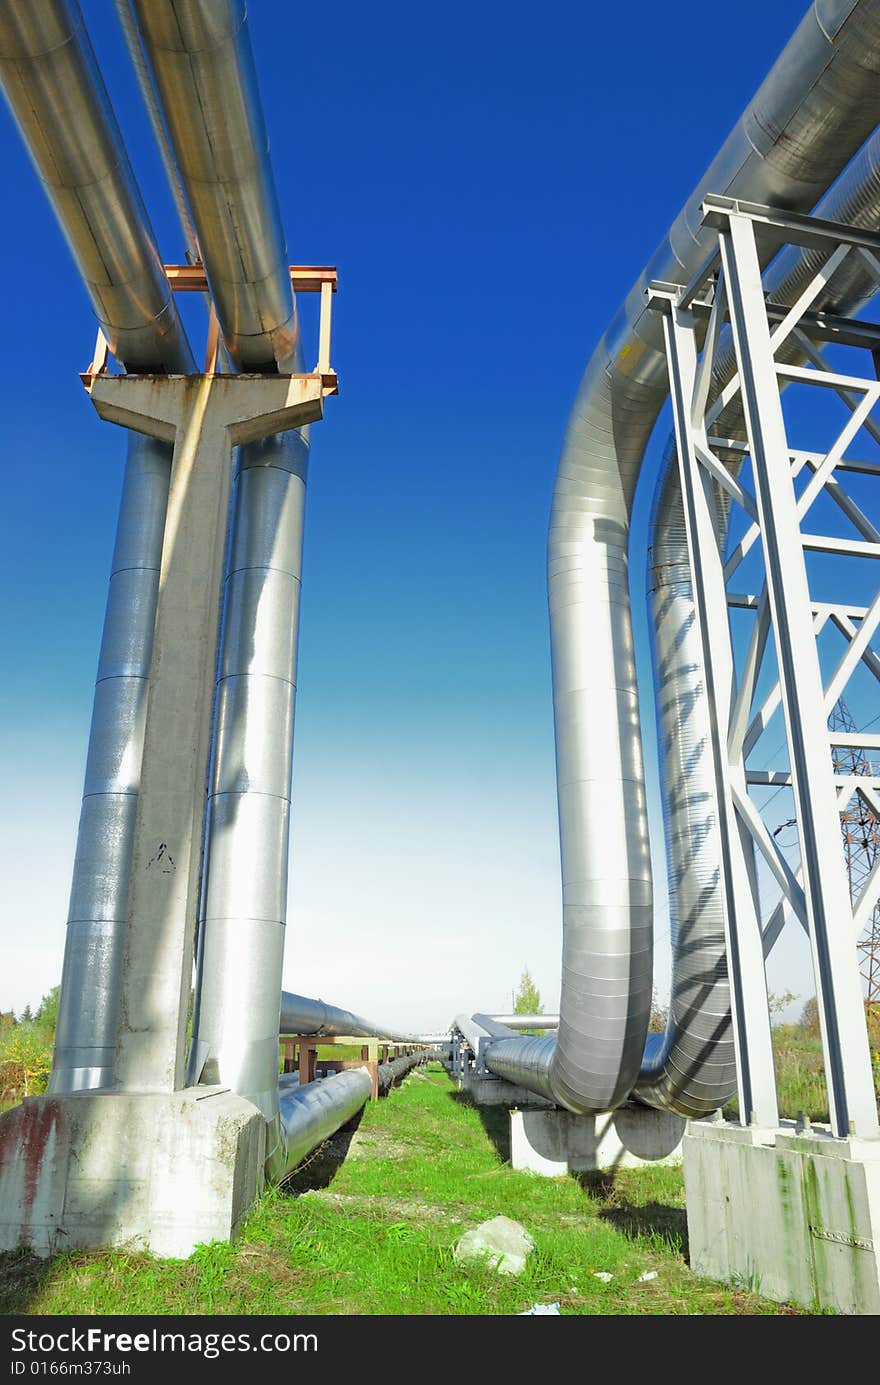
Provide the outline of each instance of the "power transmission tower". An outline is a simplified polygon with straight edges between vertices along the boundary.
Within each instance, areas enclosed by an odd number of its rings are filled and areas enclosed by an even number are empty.
[[[860,897],[880,853],[880,823],[861,796],[855,792],[840,816],[851,898],[854,904]],[[858,943],[861,973],[867,985],[866,997],[868,1004],[880,1004],[880,904],[876,904]],[[878,771],[862,749],[855,746],[835,747],[832,751],[835,774],[878,778]],[[857,733],[858,729],[844,701],[840,698],[830,714],[829,725],[832,730]]]

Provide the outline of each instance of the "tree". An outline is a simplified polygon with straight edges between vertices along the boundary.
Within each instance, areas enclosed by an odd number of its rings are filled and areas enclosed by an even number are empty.
[[[521,976],[518,989],[514,998],[514,1013],[518,1015],[532,1015],[543,1014],[543,1005],[541,1000],[540,993],[531,976],[529,970],[525,968]],[[522,1032],[540,1036],[547,1032],[539,1029],[531,1029]]]
[[[777,1026],[781,1021],[781,1015],[800,997],[789,991],[779,994],[768,992],[768,1007],[770,1016],[771,1026]]]
[[[543,1008],[540,993],[533,980],[527,967],[520,977],[519,987],[514,1000],[514,1013],[518,1015],[533,1014],[543,1014]]]
[[[34,1016],[34,1023],[42,1034],[46,1035],[50,1042],[54,1041],[54,1035],[57,1023],[60,992],[60,986],[56,986],[43,996],[39,1006]]]

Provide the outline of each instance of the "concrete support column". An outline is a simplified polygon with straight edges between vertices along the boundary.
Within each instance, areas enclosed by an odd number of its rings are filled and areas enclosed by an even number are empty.
[[[263,1111],[225,1086],[183,1088],[184,1044],[200,881],[222,570],[233,447],[319,420],[323,412],[323,385],[316,377],[208,376],[101,376],[92,383],[91,397],[101,417],[174,445],[146,704],[143,762],[131,848],[132,868],[122,960],[114,1089],[30,1098],[0,1117],[0,1251],[27,1244],[39,1253],[110,1244],[184,1257],[203,1241],[232,1237],[263,1186],[267,1125]]]
[[[184,1047],[199,894],[222,569],[233,446],[320,419],[323,409],[320,382],[294,377],[205,376],[166,377],[106,376],[94,381],[91,398],[102,418],[174,443],[174,449],[147,701],[142,775],[134,833],[127,933],[122,965],[115,1082],[120,1090],[170,1092],[184,1086]]]
[[[772,1130],[729,1123],[691,1121],[683,1141],[684,1173],[691,1269],[695,1274],[723,1281],[747,1283],[757,1292],[776,1301],[796,1301],[814,1310],[830,1309],[841,1314],[880,1315],[880,1141],[833,1137],[828,1125],[807,1126],[801,1131],[791,1122]]]

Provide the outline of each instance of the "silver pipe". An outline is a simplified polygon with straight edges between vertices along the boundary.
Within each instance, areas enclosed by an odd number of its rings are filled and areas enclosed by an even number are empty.
[[[171,465],[171,447],[142,435],[130,433],[127,458],[96,683],[82,805],[73,872],[50,1092],[58,1093],[112,1085],[122,950],[125,934],[132,844],[141,768],[146,701]]]
[[[496,1075],[525,1088],[553,1102],[559,1103],[550,1076],[557,1043],[555,1036],[517,1036],[513,1038],[502,1038],[492,1044],[483,1054],[486,1066]]]
[[[547,545],[564,921],[560,1023],[557,1039],[508,1039],[492,1045],[486,1060],[491,1069],[579,1113],[611,1109],[625,1100],[638,1080],[652,1001],[652,885],[628,577],[629,513],[647,443],[668,390],[661,328],[645,305],[644,288],[653,278],[686,282],[705,258],[709,242],[700,227],[700,204],[707,191],[809,211],[868,136],[880,117],[880,0],[816,0],[656,252],[597,348],[586,370],[569,422],[557,476]]]
[[[131,370],[188,372],[194,368],[191,353],[110,102],[76,0],[0,0],[0,78],[5,96],[75,260],[112,353]]]
[[[457,1031],[466,1041],[475,1054],[479,1051],[480,1040],[489,1037],[489,1031],[467,1014],[460,1014],[455,1017],[452,1027],[453,1031]]]
[[[403,1043],[420,1043],[418,1036],[399,1031],[392,1027],[382,1026],[351,1012],[318,1000],[282,991],[280,1025],[276,1033],[289,1034],[335,1036],[347,1036],[363,1038],[381,1038]]]
[[[737,1088],[726,954],[721,849],[717,818],[717,791],[711,753],[711,732],[699,634],[696,625],[680,496],[670,511],[665,487],[652,516],[654,540],[650,568],[652,649],[667,856],[670,922],[673,962],[669,1020],[665,1037],[649,1034],[636,1094],[647,1104],[698,1116],[715,1111]],[[681,529],[673,522],[658,523],[661,510],[671,519],[677,512],[681,517]]]
[[[276,1177],[280,1179],[289,1175],[308,1154],[354,1116],[370,1097],[372,1084],[367,1068],[344,1070],[332,1077],[300,1087],[284,1086],[280,1101],[280,1116],[286,1152],[283,1165],[278,1168]]]
[[[555,1100],[550,1079],[550,1068],[556,1041],[553,1036],[520,1035],[512,1028],[484,1014],[475,1014],[472,1018],[474,1023],[480,1026],[493,1042],[484,1047],[483,1059],[497,1076],[507,1076],[506,1068],[510,1051],[507,1046],[512,1044],[514,1060],[509,1081],[520,1081],[519,1072],[524,1071],[530,1075],[530,1087],[550,1100]],[[492,1056],[492,1064],[487,1063],[489,1052]]]
[[[132,433],[129,443],[93,707],[82,807],[73,872],[51,1087],[55,1093],[108,1085],[112,1082],[121,952],[125,928],[132,834],[140,775],[146,678],[149,670],[171,460],[169,445]],[[34,0],[26,5],[0,0],[0,83],[88,291],[105,336],[118,359],[131,370],[192,371],[195,365],[78,6],[73,0]]]
[[[222,1082],[257,1104],[270,1124],[269,1155],[279,1137],[277,1083],[279,1016],[286,910],[291,776],[304,517],[309,446],[301,432],[289,432],[240,449],[234,482],[232,534],[224,588],[224,611],[215,703],[215,747],[209,795],[190,1081]]]
[[[184,235],[188,259],[194,264],[199,258],[197,238],[192,223],[181,184],[178,170],[158,105],[154,86],[148,70],[130,0],[115,0],[116,9],[129,58],[133,65],[150,124]]]
[[[650,1036],[635,1095],[643,1102],[689,1116],[704,1115],[722,1106],[735,1091],[736,1079],[719,867],[721,852],[714,806],[715,791],[700,641],[696,625],[674,437],[667,446],[652,512],[649,577],[664,823],[666,832],[673,962],[669,1020],[665,1037]],[[875,230],[880,222],[880,133],[875,133],[815,210],[818,216]],[[877,285],[861,256],[851,255],[814,303],[813,308],[853,316],[874,297]],[[775,259],[765,278],[772,302],[790,307],[820,267],[824,252],[790,245]],[[728,328],[720,339],[712,391],[716,395],[735,372],[735,356]],[[719,419],[719,433],[726,437],[745,437],[740,397]],[[726,530],[727,506],[717,497],[722,542]],[[782,353],[792,363],[804,360],[794,342]],[[740,467],[734,453],[729,463],[734,474]]]
[[[297,322],[279,206],[269,158],[268,140],[258,89],[243,0],[131,0],[194,221],[219,322],[231,358],[240,370],[291,369],[297,338]]]
[[[425,1063],[431,1055],[423,1049],[416,1052],[402,1055],[392,1061],[378,1065],[378,1085],[380,1093],[387,1092],[396,1083],[409,1073],[412,1069]]]
[[[475,1013],[472,1017],[473,1023],[480,1026],[491,1037],[495,1038],[518,1037],[517,1030],[503,1022],[485,1013]]]
[[[237,468],[215,708],[215,744],[208,817],[190,1080],[221,1081],[259,1105],[269,1124],[267,1165],[272,1173],[284,1160],[277,1088],[277,1050],[286,896],[297,642],[308,439],[307,431],[274,437],[241,450]],[[235,366],[243,370],[298,369],[298,339],[287,257],[243,4],[222,0],[134,0],[132,5],[192,215],[223,337]]]

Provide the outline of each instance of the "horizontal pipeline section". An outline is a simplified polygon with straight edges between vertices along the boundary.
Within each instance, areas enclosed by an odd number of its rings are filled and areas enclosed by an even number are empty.
[[[349,1036],[363,1038],[382,1038],[405,1043],[420,1043],[418,1036],[402,1032],[387,1026],[381,1026],[352,1012],[327,1004],[322,1001],[287,992],[282,992],[279,1033],[293,1035]]]
[[[189,204],[223,336],[234,363],[243,371],[291,369],[297,338],[297,324],[278,200],[269,155],[269,146],[243,0],[134,0],[133,6]]]
[[[378,1068],[378,1084],[380,1093],[386,1093],[415,1067],[422,1065],[434,1056],[430,1050],[420,1050],[413,1053],[403,1055],[387,1063],[380,1064]]]
[[[193,372],[194,362],[114,113],[76,0],[29,0],[28,4],[0,0],[0,82],[10,109],[65,236],[112,352],[131,371]]]
[[[344,1071],[331,1078],[309,1083],[304,1088],[280,1083],[280,1102],[281,1124],[286,1153],[280,1178],[286,1178],[308,1154],[354,1116],[370,1097],[372,1086],[370,1074],[365,1067]]]

